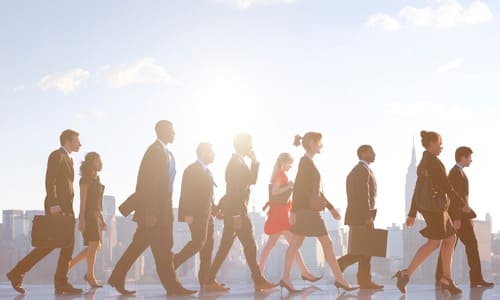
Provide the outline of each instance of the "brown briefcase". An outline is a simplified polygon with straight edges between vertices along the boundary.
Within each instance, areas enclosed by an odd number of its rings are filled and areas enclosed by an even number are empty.
[[[75,221],[73,216],[66,216],[58,215],[52,216],[40,215],[36,215],[33,219],[32,231],[31,234],[32,246],[42,248],[65,248],[70,247],[74,244],[75,226]]]
[[[377,229],[371,228],[367,226],[351,226],[349,232],[348,250],[348,254],[369,256],[386,257],[387,247],[387,241],[388,231],[383,229]]]

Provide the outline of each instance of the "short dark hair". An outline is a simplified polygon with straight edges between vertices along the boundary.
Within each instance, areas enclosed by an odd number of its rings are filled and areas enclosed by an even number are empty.
[[[157,122],[155,126],[155,131],[158,137],[164,130],[172,128],[172,122],[171,122],[167,120],[161,120]]]
[[[304,136],[296,135],[294,139],[294,146],[298,146],[302,144],[302,145],[306,151],[311,149],[310,148],[310,142],[317,142],[321,140],[322,138],[322,134],[318,132],[307,132]]]
[[[421,137],[421,142],[424,148],[427,148],[431,142],[435,142],[439,140],[441,137],[437,132],[431,131],[426,131],[422,130],[420,133]]]
[[[362,153],[364,153],[371,150],[373,151],[373,149],[371,145],[364,144],[366,145],[362,145],[358,147],[357,152],[358,158],[362,159],[361,158]]]
[[[59,136],[61,146],[64,146],[65,143],[72,140],[74,137],[78,137],[79,135],[79,133],[78,132],[71,129],[66,129],[60,134],[60,138]]]
[[[199,156],[208,151],[211,149],[213,145],[209,143],[205,142],[201,142],[197,147],[196,152],[197,156]]]
[[[251,144],[252,139],[251,135],[247,133],[240,133],[236,135],[233,140],[233,145],[236,151],[238,152],[241,150],[246,150],[244,149],[250,142]]]
[[[471,148],[466,146],[460,146],[462,147],[458,147],[455,152],[455,158],[456,162],[459,162],[462,157],[466,157],[471,155],[473,152]]]

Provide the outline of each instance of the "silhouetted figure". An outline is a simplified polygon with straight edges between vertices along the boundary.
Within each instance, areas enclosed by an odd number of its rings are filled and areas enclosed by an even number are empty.
[[[61,133],[60,138],[60,143],[62,147],[52,152],[49,157],[47,167],[45,185],[47,193],[44,204],[46,215],[65,215],[74,217],[73,204],[74,191],[73,186],[74,175],[73,162],[71,156],[71,152],[78,152],[81,146],[78,132],[68,129]],[[14,289],[23,295],[25,291],[22,285],[24,275],[37,263],[56,248],[44,248],[36,247],[17,264],[7,275]],[[68,281],[67,276],[70,262],[74,247],[74,243],[69,247],[61,248],[59,256],[54,280],[55,294],[59,295],[63,294],[74,295],[82,293],[82,289],[74,288]]]
[[[413,273],[417,268],[430,254],[441,246],[441,256],[443,263],[443,276],[439,279],[439,283],[443,289],[447,290],[452,294],[458,294],[462,292],[455,284],[452,279],[452,259],[456,237],[454,225],[448,213],[449,201],[449,197],[458,202],[463,202],[463,199],[458,195],[450,184],[447,177],[445,168],[441,161],[436,157],[442,152],[442,140],[440,135],[435,132],[421,131],[422,144],[425,149],[422,158],[417,169],[418,177],[413,196],[410,210],[406,223],[407,227],[412,227],[415,221],[417,211],[422,215],[426,223],[426,227],[419,232],[428,239],[426,243],[419,248],[416,253],[407,269],[398,271],[393,277],[397,277],[397,285],[402,293],[406,293],[406,286]],[[425,195],[426,183],[430,181],[430,188],[432,195]],[[444,202],[439,209],[433,209],[430,203],[435,205]],[[464,203],[466,212],[471,209]]]
[[[95,152],[90,152],[86,154],[85,159],[81,164],[80,171],[81,178],[79,183],[80,187],[80,209],[78,229],[82,232],[85,248],[76,256],[70,261],[70,270],[82,260],[86,258],[87,266],[87,270],[84,279],[92,288],[100,288],[104,286],[97,283],[94,272],[97,251],[101,248],[102,238],[102,231],[106,230],[107,226],[104,220],[102,212],[102,202],[104,191],[104,185],[101,184],[98,174],[102,169],[102,162],[99,154]]]
[[[488,287],[493,286],[493,283],[485,281],[482,275],[480,258],[478,248],[478,243],[474,232],[472,220],[476,214],[467,213],[463,212],[463,203],[455,201],[452,197],[450,205],[450,215],[457,229],[457,235],[464,245],[470,270],[469,276],[470,280],[470,286],[474,288],[477,287]],[[469,182],[463,168],[469,167],[472,161],[472,149],[468,147],[460,147],[456,149],[455,156],[456,165],[450,171],[448,177],[450,183],[454,189],[464,200],[468,205],[469,191]],[[442,275],[442,263],[439,257],[436,272],[436,282]]]
[[[199,252],[200,256],[200,265],[198,275],[200,287],[202,287],[206,281],[211,264],[213,245],[214,224],[212,215],[215,211],[214,198],[214,189],[215,183],[211,171],[207,168],[213,161],[215,157],[212,145],[207,143],[200,143],[196,151],[198,160],[187,167],[183,173],[181,190],[179,203],[178,218],[179,222],[186,222],[189,226],[191,234],[191,239],[183,248],[180,252],[174,255],[174,265],[176,269],[187,260]]]
[[[293,189],[293,181],[289,181],[286,172],[290,170],[293,162],[292,156],[288,153],[281,153],[278,157],[275,164],[271,178],[270,194],[270,198],[262,210],[269,208],[264,228],[264,232],[270,236],[262,250],[259,265],[261,269],[261,273],[264,274],[265,269],[268,258],[272,250],[281,236],[284,236],[288,243],[291,243],[293,236],[290,230],[291,225],[289,221],[289,217],[291,206],[291,201],[290,196]],[[302,279],[312,282],[318,281],[322,277],[316,277],[311,274],[304,262],[299,249],[296,255],[295,260],[302,274]]]
[[[137,223],[137,228],[131,243],[117,263],[108,281],[109,284],[122,294],[131,294],[136,292],[124,289],[126,275],[131,266],[147,247],[150,247],[155,260],[157,274],[168,295],[186,295],[196,293],[196,291],[185,289],[179,281],[174,270],[172,249],[173,245],[173,224],[174,218],[172,204],[172,190],[175,173],[175,162],[172,153],[167,149],[167,145],[173,142],[175,133],[171,122],[164,120],[160,120],[155,127],[157,139],[147,150],[142,160],[139,170],[135,194],[126,201],[135,209],[134,219]]]
[[[377,192],[377,187],[375,178],[372,171],[369,166],[375,159],[375,153],[370,145],[363,145],[358,148],[357,153],[360,160],[358,164],[354,167],[347,177],[346,183],[346,187],[348,202],[345,219],[345,224],[349,226],[361,226],[373,228],[376,215],[375,200]],[[370,256],[346,254],[337,260],[342,271],[352,264],[358,262],[357,280],[361,289],[380,289],[384,286],[372,283],[371,274]]]
[[[262,275],[256,258],[257,252],[256,243],[253,236],[253,230],[251,221],[248,215],[248,204],[250,192],[250,186],[256,183],[259,166],[255,155],[252,149],[252,140],[249,134],[243,133],[235,136],[234,141],[235,152],[227,165],[225,176],[226,182],[226,194],[219,204],[219,206],[224,216],[224,227],[219,248],[212,264],[205,287],[207,290],[224,291],[229,290],[215,280],[217,273],[230,250],[236,237],[240,240],[244,250],[246,260],[251,272],[255,290],[265,290],[275,287],[276,285],[268,282]],[[248,156],[251,160],[251,168],[248,167],[243,159]]]
[[[293,285],[290,276],[292,264],[298,250],[307,236],[312,236],[317,237],[321,244],[325,258],[331,269],[335,277],[335,286],[339,289],[341,288],[348,291],[356,289],[358,287],[352,287],[345,279],[341,271],[336,258],[331,240],[328,234],[325,223],[320,213],[326,206],[334,219],[339,220],[341,217],[337,210],[322,195],[320,187],[321,183],[321,176],[313,161],[314,156],[320,153],[322,146],[322,134],[315,132],[308,132],[302,137],[296,135],[294,143],[295,146],[302,145],[306,151],[305,155],[301,158],[296,176],[292,200],[291,221],[292,225],[291,230],[294,236],[293,240],[286,253],[284,271],[280,286],[287,289],[290,292],[298,292]],[[318,199],[326,205],[319,211],[313,203]]]

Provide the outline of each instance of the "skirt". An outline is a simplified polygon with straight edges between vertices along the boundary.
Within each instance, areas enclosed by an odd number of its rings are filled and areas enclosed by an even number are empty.
[[[90,242],[94,242],[98,241],[101,242],[102,240],[102,227],[100,212],[97,212],[93,213],[89,213],[85,218],[85,229],[82,234],[83,235],[84,245],[87,246],[89,241]]]
[[[269,235],[281,232],[281,231],[290,230],[289,218],[290,204],[282,204],[270,203],[269,209],[264,227],[264,232]]]
[[[317,211],[310,209],[301,209],[296,212],[296,219],[295,223],[291,226],[290,231],[295,234],[303,236],[318,237],[323,236],[328,234],[328,232],[324,221],[319,211]]]
[[[447,238],[455,234],[457,232],[454,228],[452,220],[447,211],[441,213],[426,211],[419,211],[423,217],[426,223],[426,227],[420,231],[421,235],[431,240],[442,240]]]

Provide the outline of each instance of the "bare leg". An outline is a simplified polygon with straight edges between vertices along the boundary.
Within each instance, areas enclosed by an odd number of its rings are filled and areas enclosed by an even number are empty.
[[[89,281],[91,283],[95,285],[96,281],[94,272],[96,256],[97,252],[100,248],[101,244],[99,241],[93,241],[88,243],[87,260],[87,270],[86,274]]]
[[[72,259],[69,264],[69,268],[68,272],[72,270],[78,263],[87,258],[88,247],[87,247],[82,250],[73,258]]]
[[[412,274],[413,274],[420,264],[422,264],[429,255],[434,251],[439,248],[441,240],[432,240],[428,239],[428,241],[418,249],[411,262],[407,270],[408,275],[411,279]]]
[[[304,240],[304,236],[294,234],[293,239],[288,248],[286,253],[284,270],[282,279],[287,285],[293,289],[294,289],[290,276],[291,274],[291,270],[292,264],[297,253]]]
[[[314,277],[307,268],[303,260],[300,250],[298,248],[298,250],[295,256],[295,261],[300,269],[301,271],[302,276],[306,277],[307,278],[314,278]],[[290,246],[293,241],[294,237],[294,236],[291,232],[287,230],[282,232],[286,240],[287,240]]]
[[[453,235],[444,240],[443,240],[441,248],[441,254],[440,252],[442,263],[442,271],[443,277],[450,279],[452,279],[452,259],[454,251],[455,245],[456,237],[457,236]]]
[[[333,248],[332,242],[329,236],[328,235],[324,235],[317,238],[321,243],[325,258],[331,269],[335,277],[335,280],[341,284],[348,287],[352,286],[346,281],[340,268],[337,261]]]
[[[281,233],[277,233],[270,235],[262,251],[261,256],[259,261],[259,265],[261,273],[261,274],[265,274],[264,273],[266,266],[267,261],[272,250],[276,244],[280,237]]]

